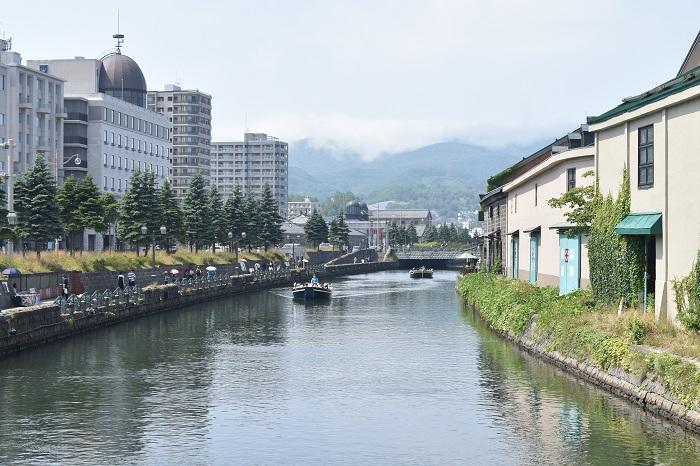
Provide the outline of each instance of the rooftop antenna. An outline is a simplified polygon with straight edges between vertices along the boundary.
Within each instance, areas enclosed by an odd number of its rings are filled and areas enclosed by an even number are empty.
[[[118,8],[117,15],[117,34],[114,34],[113,37],[116,41],[116,53],[119,54],[121,53],[121,46],[124,40],[124,35],[120,33],[120,12]]]

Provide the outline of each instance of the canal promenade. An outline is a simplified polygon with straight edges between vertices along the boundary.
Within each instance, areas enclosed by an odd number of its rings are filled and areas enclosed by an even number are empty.
[[[252,274],[230,275],[222,274],[190,280],[179,280],[172,283],[122,289],[118,288],[72,296],[63,304],[51,303],[0,311],[0,357],[22,350],[133,319],[156,313],[175,310],[187,306],[204,303],[238,294],[291,285],[295,282],[308,282],[314,273],[323,280],[349,275],[370,273],[398,268],[398,262],[373,262],[364,263],[309,267],[301,269],[263,271]],[[158,277],[152,279],[157,282]]]

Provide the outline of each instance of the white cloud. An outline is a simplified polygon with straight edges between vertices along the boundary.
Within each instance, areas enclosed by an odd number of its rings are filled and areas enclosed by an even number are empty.
[[[266,132],[289,142],[308,139],[312,146],[320,148],[331,148],[338,153],[356,153],[367,160],[374,159],[384,153],[393,153],[413,149],[440,142],[455,141],[465,142],[492,147],[499,147],[511,144],[529,144],[544,132],[552,132],[553,136],[558,136],[557,129],[543,126],[524,125],[517,121],[510,121],[506,118],[497,126],[489,126],[481,122],[451,122],[420,120],[381,118],[357,117],[336,113],[334,114],[280,114],[262,118],[250,123],[248,130],[252,132]],[[230,128],[226,134],[242,134],[244,128]]]

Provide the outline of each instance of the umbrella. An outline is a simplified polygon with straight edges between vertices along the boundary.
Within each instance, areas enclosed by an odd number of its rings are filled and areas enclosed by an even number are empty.
[[[7,268],[2,271],[2,274],[7,275],[11,275],[20,274],[19,270],[15,268]]]
[[[303,259],[303,262],[309,262],[309,260],[307,259]]]
[[[177,269],[171,269],[170,272],[170,274],[177,275],[175,274],[179,274],[179,270]]]
[[[217,270],[216,267],[212,266],[207,266],[205,270],[208,271],[215,271]]]

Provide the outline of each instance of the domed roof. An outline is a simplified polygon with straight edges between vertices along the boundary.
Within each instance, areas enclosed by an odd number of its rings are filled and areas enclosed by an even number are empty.
[[[146,100],[147,88],[144,76],[139,66],[132,58],[117,52],[108,55],[102,58],[102,66],[99,77],[99,91],[142,107],[146,108]]]
[[[360,205],[358,201],[354,200],[355,201],[351,201],[346,204],[346,207],[351,207],[358,206]]]

